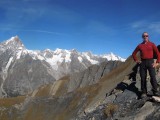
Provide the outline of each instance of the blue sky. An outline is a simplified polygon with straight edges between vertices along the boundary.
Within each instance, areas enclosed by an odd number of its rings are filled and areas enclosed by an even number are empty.
[[[135,48],[142,40],[141,36],[142,32],[147,31],[150,36],[150,40],[156,44],[156,45],[160,44],[160,1],[158,0],[93,0],[0,0],[0,42],[8,39],[13,36],[18,35],[23,43],[27,49],[34,50],[43,50],[48,48],[54,51],[56,48],[67,49],[76,49],[81,52],[90,51],[95,54],[106,54],[111,52],[125,58],[132,54],[132,52]]]

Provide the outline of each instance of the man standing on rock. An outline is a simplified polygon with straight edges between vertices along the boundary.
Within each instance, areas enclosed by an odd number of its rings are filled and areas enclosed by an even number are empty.
[[[141,92],[142,90],[141,98],[143,98],[147,97],[147,80],[146,82],[147,75],[147,71],[148,69],[149,73],[151,79],[150,80],[152,87],[153,94],[156,96],[160,96],[160,94],[157,90],[157,84],[155,68],[158,64],[160,61],[160,55],[158,50],[154,43],[150,42],[148,33],[146,32],[145,32],[142,34],[143,42],[138,45],[134,51],[133,50],[132,56],[135,62],[138,62],[136,63],[140,64],[140,69],[141,85]],[[155,52],[157,56],[157,61],[155,62],[154,63],[153,54]],[[138,51],[139,53],[140,51],[140,58],[141,58],[139,61],[136,55]]]

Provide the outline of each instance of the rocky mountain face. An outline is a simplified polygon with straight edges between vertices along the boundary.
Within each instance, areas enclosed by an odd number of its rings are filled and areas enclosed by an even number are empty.
[[[43,85],[28,95],[9,98],[0,98],[0,118],[3,118],[3,120],[8,120],[12,119],[21,120],[58,120],[114,120],[159,120],[160,116],[160,108],[159,104],[149,97],[145,99],[140,99],[140,79],[138,70],[138,66],[136,65],[130,56],[124,63],[120,62],[115,62],[107,63],[109,62],[104,62],[98,65],[94,65],[85,70],[81,72],[64,77],[58,80],[51,84]],[[160,72],[157,71],[157,78],[159,84],[160,82]],[[150,95],[151,93],[151,86],[148,81],[148,89]],[[108,67],[112,67],[117,66],[109,71]]]
[[[18,38],[19,37],[14,37],[7,41],[0,44],[0,86],[1,84],[0,91],[0,96],[12,96],[23,95],[30,92],[36,88],[37,88],[42,85],[46,84],[51,83],[56,80],[55,79],[54,76],[53,76],[51,68],[48,63],[45,62],[37,59],[33,59],[33,58],[27,51],[24,46]]]
[[[104,73],[106,72],[103,70],[107,69],[106,71],[108,72],[112,69],[118,65],[116,61],[124,61],[125,59],[120,58],[120,57],[113,54],[113,53],[106,55],[101,56],[93,55],[93,54],[89,52],[85,52],[81,53],[73,49],[74,50],[67,50],[57,49],[54,51],[47,49],[42,51],[34,50],[29,50],[25,48],[25,47],[18,37],[19,36],[15,36],[8,40],[1,43],[0,46],[0,97],[10,97],[29,94],[41,86],[46,84],[53,83],[57,80],[64,76],[72,74],[71,76],[77,75],[77,73],[85,70],[89,67],[93,65],[98,65],[104,62],[108,62],[111,61],[111,65],[105,65],[103,66],[107,68],[101,68],[100,72],[104,71]],[[69,85],[71,86],[68,91],[70,91],[80,86],[84,86],[85,82],[84,84],[85,79],[89,79],[90,83],[90,84],[95,83],[96,83],[96,80],[102,75],[97,75],[96,78],[89,76],[88,77],[88,73],[83,72],[76,80],[74,84],[76,85]],[[92,70],[87,72],[92,72],[95,74],[99,74]],[[95,67],[95,71],[99,69]],[[74,80],[74,77],[70,78]],[[82,83],[79,82],[83,81]],[[69,83],[72,84],[74,83]]]
[[[140,76],[138,72],[137,74],[137,70],[134,69],[139,69],[136,64],[132,69],[133,71],[125,77],[123,81],[118,84],[117,85],[116,87],[106,94],[106,96],[101,104],[100,104],[91,111],[79,116],[79,117],[75,119],[80,120],[87,120],[91,119],[96,120],[152,120],[159,120],[160,118],[160,97],[156,97],[158,99],[153,99],[154,97],[152,97],[153,93],[152,92],[152,87],[150,83],[150,79],[148,75],[147,81],[148,95],[149,96],[144,99],[141,99],[141,95],[140,88],[141,85],[140,80]],[[160,83],[160,71],[157,71],[157,74],[156,77],[159,85]]]

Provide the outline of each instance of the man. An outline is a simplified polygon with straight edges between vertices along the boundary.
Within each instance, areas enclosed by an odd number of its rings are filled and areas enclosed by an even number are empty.
[[[145,98],[147,95],[147,84],[146,86],[147,71],[148,69],[149,74],[151,79],[150,80],[152,87],[153,94],[157,96],[160,96],[160,95],[157,90],[157,82],[156,77],[155,68],[158,64],[160,61],[160,55],[158,50],[154,43],[150,42],[148,33],[146,32],[145,32],[142,34],[143,42],[139,44],[133,52],[132,54],[134,61],[138,63],[139,65],[140,63],[140,69],[141,85],[141,92],[142,90],[141,98]],[[155,61],[154,63],[153,55],[154,51],[156,53],[157,57],[156,63]],[[136,57],[137,52],[140,52],[140,56],[141,60],[138,60],[137,55]]]

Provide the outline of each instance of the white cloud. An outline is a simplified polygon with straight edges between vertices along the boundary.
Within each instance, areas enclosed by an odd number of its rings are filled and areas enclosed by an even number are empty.
[[[68,35],[64,33],[53,32],[51,31],[39,30],[27,30],[23,29],[25,30],[20,30],[18,31],[23,31],[36,32],[45,33],[50,34],[63,35]]]
[[[148,27],[148,29],[152,30],[160,34],[160,22],[153,22],[155,23],[151,23]]]
[[[20,27],[27,26],[37,21],[38,22],[44,20],[44,22],[50,22],[47,24],[52,24],[52,21],[54,24],[54,21],[61,21],[73,23],[80,21],[81,17],[78,13],[75,12],[70,9],[60,5],[53,1],[53,3],[52,4],[51,0],[43,0],[38,2],[38,0],[25,0],[19,1],[21,0],[11,1],[8,0],[4,1],[0,1],[0,10],[3,10],[3,16],[1,19],[3,22],[0,23],[0,26],[6,25],[7,26]],[[42,22],[41,24],[43,24]]]
[[[108,25],[98,21],[92,21],[94,20],[90,21],[89,21],[87,26],[86,24],[86,29],[91,32],[99,33],[106,34],[113,34],[117,31]]]
[[[49,34],[62,35],[66,35],[64,36],[68,35],[64,33],[55,32],[43,30],[29,29],[22,29],[8,28],[0,28],[1,31],[21,31],[32,32],[45,33]]]
[[[141,32],[141,33],[145,31],[153,32],[154,33],[155,32],[159,34],[160,34],[160,21],[155,22],[151,21],[153,22],[143,20],[141,21],[137,21],[131,24],[131,28],[137,31],[137,32]]]
[[[142,21],[144,20],[140,21],[137,21],[131,24],[131,27],[137,29],[135,28],[140,28],[141,26],[141,28],[145,26],[146,25],[146,21]]]
[[[27,25],[39,19],[45,14],[46,8],[40,8],[40,6],[36,6],[35,3],[33,4],[30,3],[26,4],[23,2],[18,3],[18,2],[13,1],[7,2],[7,1],[5,2],[0,2],[0,9],[3,10],[3,17],[1,18],[2,22],[1,21],[0,26],[4,26],[2,25],[13,27],[22,27]]]

